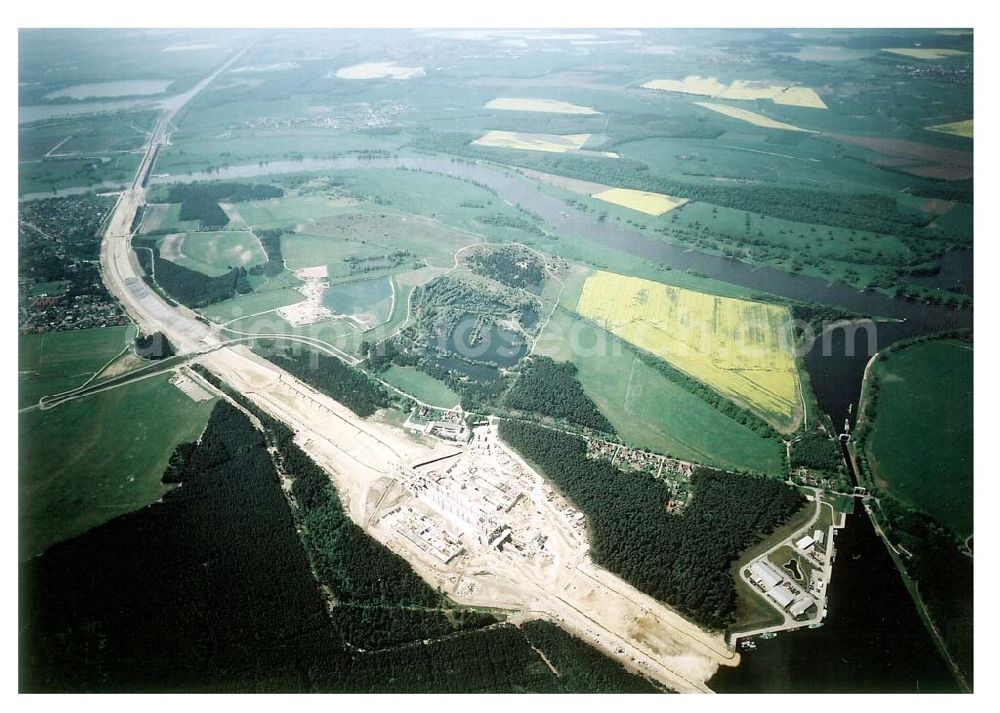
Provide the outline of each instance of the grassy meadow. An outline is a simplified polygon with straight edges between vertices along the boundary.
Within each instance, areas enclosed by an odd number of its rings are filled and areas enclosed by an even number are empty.
[[[196,403],[169,382],[169,373],[69,402],[50,410],[19,414],[21,448],[19,455],[20,560],[39,554],[50,545],[69,538],[117,516],[145,506],[157,500],[167,489],[159,480],[175,447],[181,442],[197,440],[206,423],[215,399]]]
[[[864,446],[877,483],[905,503],[930,515],[964,537],[973,532],[973,443],[972,418],[973,350],[971,344],[947,339],[913,344],[876,359],[871,376],[878,384],[877,411]]]

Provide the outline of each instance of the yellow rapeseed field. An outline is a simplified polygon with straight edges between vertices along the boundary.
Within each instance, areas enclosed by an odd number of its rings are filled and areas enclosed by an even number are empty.
[[[580,150],[589,138],[591,134],[562,135],[501,131],[489,131],[480,138],[474,141],[473,144],[502,148],[507,148],[553,152],[565,152],[569,150]]]
[[[654,80],[641,85],[646,88],[725,99],[740,100],[750,100],[769,99],[777,104],[824,109],[828,108],[813,88],[784,82],[740,80],[735,80],[728,86],[716,78],[692,75],[680,80]]]
[[[794,359],[789,311],[786,307],[712,295],[639,278],[597,270],[587,278],[576,307],[578,313],[632,344],[660,357],[690,376],[708,385],[723,395],[745,404],[764,416],[785,426],[793,424],[799,412],[800,386]]]
[[[954,122],[928,127],[929,130],[968,138],[973,138],[973,119]]]
[[[939,59],[967,55],[970,53],[961,50],[932,48],[922,48],[915,47],[911,48],[882,48],[886,52],[917,59]]]
[[[687,199],[673,197],[663,194],[620,188],[610,188],[591,196],[597,199],[619,205],[654,216],[661,215],[688,202]]]
[[[531,133],[491,130],[471,144],[498,148],[517,149],[560,153],[573,152],[578,152],[596,156],[602,156],[612,158],[620,158],[619,154],[612,152],[589,150],[583,151],[582,147],[590,139],[591,134],[560,135],[540,133]]]
[[[695,102],[695,104],[730,117],[747,122],[760,127],[811,133],[818,133],[816,131],[805,129],[783,122],[778,121],[750,111],[726,105],[703,102]]]
[[[600,113],[592,108],[558,100],[529,98],[500,97],[487,102],[484,108],[498,110],[571,114],[595,115]]]

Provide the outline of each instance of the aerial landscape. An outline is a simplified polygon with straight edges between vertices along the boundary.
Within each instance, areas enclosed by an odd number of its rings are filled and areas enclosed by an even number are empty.
[[[20,29],[18,35],[18,683],[22,693],[972,693],[973,662],[973,31],[968,29]]]

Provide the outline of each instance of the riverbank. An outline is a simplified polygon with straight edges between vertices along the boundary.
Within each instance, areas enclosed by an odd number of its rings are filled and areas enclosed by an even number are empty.
[[[902,357],[912,349],[927,350],[948,343],[943,339],[916,338],[899,342],[873,356],[866,366],[854,439],[844,448],[859,485],[866,487],[874,497],[864,507],[875,531],[883,541],[927,631],[939,652],[964,691],[971,691],[972,645],[972,562],[958,542],[962,535],[943,528],[924,514],[921,508],[903,504],[898,495],[891,493],[887,474],[879,475],[875,457],[870,451],[874,425],[874,405],[879,393],[880,365],[891,353],[898,372],[904,364]],[[949,420],[941,410],[954,405],[958,385],[951,384],[946,377],[954,376],[956,365],[943,374],[938,368],[929,367],[928,379],[933,386],[946,392],[932,399],[936,430],[944,429]],[[946,495],[950,487],[970,488],[972,483],[942,483],[932,457],[919,450],[913,454],[914,464],[903,470],[921,483],[930,483]],[[920,401],[907,405],[890,402],[880,405],[879,414],[883,420],[893,417],[893,411],[905,410],[904,416],[922,424],[929,422],[930,414],[921,413]],[[920,443],[938,456],[950,445],[957,448],[955,437],[943,435],[942,444],[934,445],[932,435],[922,429]],[[914,393],[928,397],[920,383],[910,383],[912,377],[899,384],[908,400]],[[893,443],[904,440],[909,443],[913,440],[893,431]],[[904,378],[893,372],[890,387]],[[971,443],[961,448],[971,460]],[[923,583],[911,575],[911,571],[921,571]],[[928,502],[939,505],[942,496],[934,496]],[[968,423],[962,430],[971,428],[971,401]],[[957,452],[946,459],[952,464],[958,456]],[[971,439],[971,431],[963,434]]]

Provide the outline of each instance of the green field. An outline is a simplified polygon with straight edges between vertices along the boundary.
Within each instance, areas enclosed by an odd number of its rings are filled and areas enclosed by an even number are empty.
[[[248,267],[266,262],[266,256],[258,240],[251,233],[242,231],[221,231],[217,232],[194,232],[186,234],[181,251],[182,257],[174,261],[178,264],[211,276],[218,276],[226,273],[235,267]]]
[[[778,475],[785,471],[781,443],[761,437],[740,425],[643,362],[616,337],[560,308],[554,315],[540,338],[536,352],[559,360],[572,361],[579,370],[577,376],[586,391],[626,442],[680,458],[723,468],[737,468]]]
[[[147,205],[139,232],[142,236],[155,232],[159,234],[182,232],[194,232],[199,230],[200,224],[197,220],[180,220],[180,214],[181,206],[178,202],[173,204],[161,203]]]
[[[865,442],[865,450],[877,484],[907,504],[930,515],[963,537],[973,533],[973,349],[970,343],[948,340],[936,340],[909,345],[877,359],[870,376],[878,385],[876,414]]]
[[[379,374],[380,378],[420,400],[437,407],[444,408],[452,408],[459,404],[459,396],[444,384],[414,367],[402,367],[393,364],[386,371]]]
[[[121,326],[36,334],[20,335],[18,339],[19,360],[18,389],[18,404],[20,408],[36,403],[42,397],[78,387],[132,342],[135,331],[132,326]]]
[[[171,453],[178,443],[197,439],[205,425],[215,399],[196,403],[171,384],[166,374],[76,400],[50,410],[25,412],[19,416],[20,443],[19,464],[20,533],[19,554],[20,560],[38,554],[52,544],[81,533],[94,526],[154,502],[168,489],[159,482]]]

